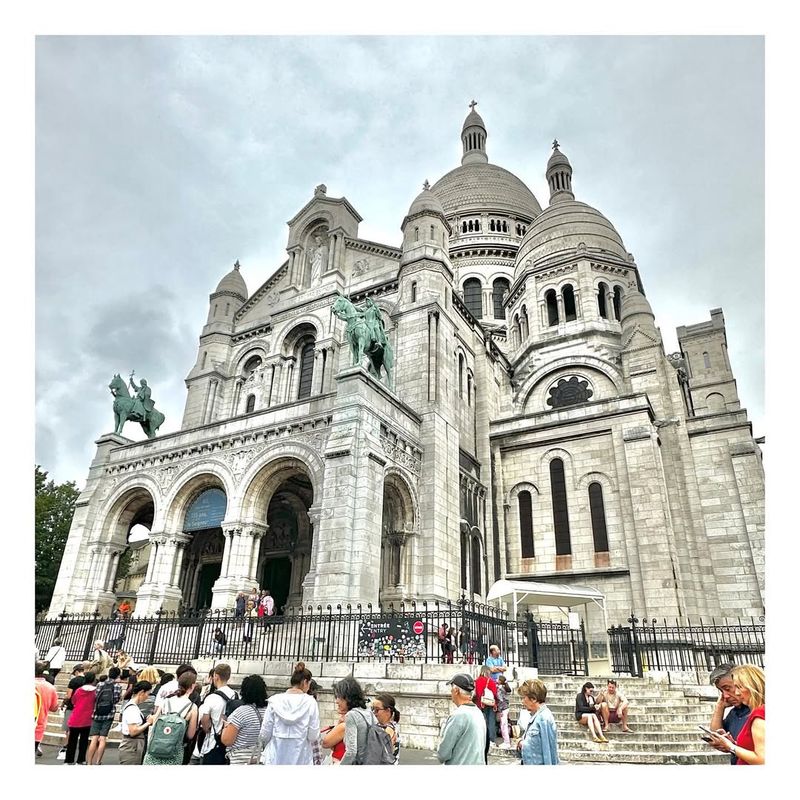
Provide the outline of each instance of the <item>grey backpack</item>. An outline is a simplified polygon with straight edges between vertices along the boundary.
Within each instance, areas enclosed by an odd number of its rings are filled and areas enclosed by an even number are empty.
[[[359,746],[355,764],[360,765],[394,765],[394,757],[392,743],[387,733],[377,722],[368,720],[366,713],[357,713],[366,728],[366,740],[363,750]]]

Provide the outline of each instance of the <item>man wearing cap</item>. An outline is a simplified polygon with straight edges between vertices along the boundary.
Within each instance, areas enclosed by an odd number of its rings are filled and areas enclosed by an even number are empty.
[[[446,765],[469,765],[486,763],[484,750],[486,735],[486,728],[482,714],[474,704],[472,700],[476,685],[470,674],[458,673],[447,683],[450,687],[451,699],[456,708],[445,723],[443,734],[437,753],[438,760]]]

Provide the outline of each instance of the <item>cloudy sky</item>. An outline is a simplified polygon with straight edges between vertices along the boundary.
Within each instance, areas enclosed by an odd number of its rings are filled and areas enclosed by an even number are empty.
[[[324,181],[330,196],[346,196],[363,217],[361,236],[398,246],[402,218],[426,178],[431,182],[460,163],[460,128],[473,97],[488,128],[488,158],[522,178],[544,206],[549,196],[543,174],[554,136],[572,161],[575,195],[610,218],[635,257],[668,352],[677,349],[675,326],[708,320],[710,308],[723,307],[727,324],[729,351],[743,406],[749,410],[756,436],[764,434],[764,46],[757,37],[350,37],[44,37],[36,43],[36,351],[36,461],[56,479],[84,483],[97,437],[114,429],[108,383],[114,372],[148,378],[157,407],[167,415],[162,434],[179,429],[185,398],[184,378],[193,364],[210,293],[237,258],[252,294],[286,258],[287,223]],[[142,439],[139,425],[126,424],[124,435]]]

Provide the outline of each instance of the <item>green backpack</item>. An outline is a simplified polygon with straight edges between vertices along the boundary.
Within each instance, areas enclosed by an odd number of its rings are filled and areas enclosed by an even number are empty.
[[[149,739],[148,754],[155,758],[163,760],[172,760],[183,753],[184,737],[188,726],[186,719],[193,704],[187,697],[185,709],[178,713],[170,710],[160,713],[153,726]],[[168,698],[166,708],[171,710],[173,698]]]

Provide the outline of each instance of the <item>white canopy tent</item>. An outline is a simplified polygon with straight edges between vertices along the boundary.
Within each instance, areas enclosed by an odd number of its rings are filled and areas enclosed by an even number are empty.
[[[507,580],[503,579],[492,584],[486,597],[487,602],[501,603],[510,599],[513,606],[513,619],[517,619],[518,607],[523,601],[528,605],[552,606],[558,608],[564,613],[568,615],[569,610],[576,606],[595,604],[603,611],[604,630],[608,630],[608,623],[605,600],[605,595],[600,591],[591,587],[537,582]]]

